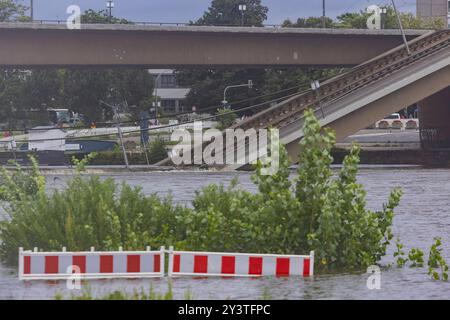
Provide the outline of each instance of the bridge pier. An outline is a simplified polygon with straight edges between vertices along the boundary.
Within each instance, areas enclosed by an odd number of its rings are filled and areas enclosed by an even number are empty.
[[[421,148],[427,150],[450,149],[450,86],[440,91],[419,102],[419,114],[420,134]]]

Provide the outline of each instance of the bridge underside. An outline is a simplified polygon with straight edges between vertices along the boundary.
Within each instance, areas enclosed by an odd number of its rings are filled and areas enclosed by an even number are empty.
[[[67,67],[80,66],[90,66],[94,67],[109,66],[167,67],[196,66],[212,67],[227,66],[259,67],[276,66],[350,66],[357,65],[393,48],[403,43],[400,34],[394,30],[375,31],[361,30],[345,30],[273,28],[188,27],[145,27],[125,25],[82,25],[82,30],[69,30],[63,25],[15,24],[0,23],[0,66],[30,67],[47,66]],[[414,39],[427,31],[407,31],[408,39]]]

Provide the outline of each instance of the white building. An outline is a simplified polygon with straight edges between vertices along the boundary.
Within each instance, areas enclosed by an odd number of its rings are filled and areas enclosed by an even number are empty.
[[[184,101],[191,88],[183,88],[179,87],[174,70],[170,69],[150,69],[149,72],[153,77],[155,83],[154,96],[158,97],[157,99],[159,107],[166,113],[177,113],[187,111]]]

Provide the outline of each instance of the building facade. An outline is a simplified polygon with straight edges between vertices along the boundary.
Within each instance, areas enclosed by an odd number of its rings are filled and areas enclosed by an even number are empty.
[[[186,97],[190,90],[189,88],[183,88],[179,86],[176,77],[174,70],[168,69],[150,69],[149,72],[153,77],[155,86],[154,92],[154,96],[157,97],[158,107],[161,108],[164,113],[176,113],[183,112],[187,111],[184,102]]]
[[[443,23],[448,26],[450,25],[449,15],[450,11],[450,0],[416,0],[417,10],[417,16],[424,19],[442,19]]]

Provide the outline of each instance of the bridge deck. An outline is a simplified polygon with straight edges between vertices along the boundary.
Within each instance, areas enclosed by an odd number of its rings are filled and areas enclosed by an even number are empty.
[[[205,66],[245,66],[250,67],[285,66],[350,66],[357,65],[393,48],[403,43],[398,30],[379,30],[313,29],[256,27],[172,26],[162,26],[81,24],[81,30],[70,30],[63,24],[15,23],[0,23],[0,66],[32,67],[37,66],[106,66],[110,67],[123,66],[156,67]],[[427,30],[407,30],[408,40],[426,34]]]

